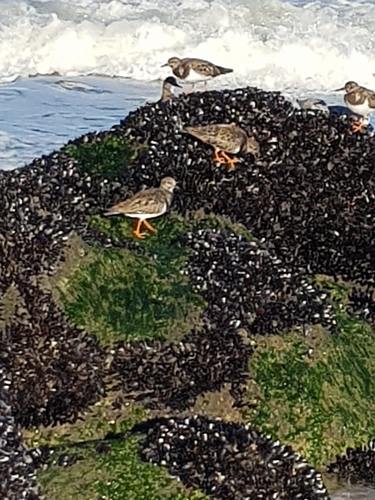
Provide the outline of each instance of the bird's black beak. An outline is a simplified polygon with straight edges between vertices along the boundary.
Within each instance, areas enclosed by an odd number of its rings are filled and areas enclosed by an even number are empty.
[[[340,88],[336,89],[335,88],[334,92],[342,91],[345,90],[345,87]]]
[[[181,88],[183,87],[177,83],[175,83],[174,86]]]
[[[160,67],[164,67],[168,66],[168,63],[164,64]]]

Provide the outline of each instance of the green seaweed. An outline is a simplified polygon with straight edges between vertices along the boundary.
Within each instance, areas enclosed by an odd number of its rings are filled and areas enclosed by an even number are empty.
[[[146,238],[139,241],[139,246],[147,251],[148,255],[140,255],[128,250],[107,249],[100,247],[89,249],[86,263],[81,264],[74,272],[59,283],[60,299],[70,320],[98,337],[102,342],[109,344],[115,340],[140,338],[157,339],[178,339],[192,329],[205,305],[201,297],[190,289],[187,277],[181,274],[181,269],[187,260],[190,251],[179,243],[181,236],[192,230],[210,227],[222,227],[237,231],[250,238],[243,228],[231,225],[226,219],[210,217],[205,219],[187,221],[173,213],[154,221],[153,225],[158,230],[157,234],[147,233]],[[98,216],[94,216],[89,219],[89,226],[120,241],[134,239],[132,221],[122,217],[105,218]]]
[[[248,241],[254,240],[251,233],[243,226],[239,224],[233,224],[228,218],[212,214],[206,215],[196,213],[185,219],[172,212],[166,216],[152,221],[152,225],[158,232],[157,236],[148,232],[145,239],[141,241],[141,245],[149,250],[158,252],[164,248],[168,248],[168,253],[170,250],[169,246],[174,244],[177,239],[188,232],[209,229],[222,229],[233,232],[241,236]],[[133,239],[134,219],[132,220],[121,216],[104,218],[99,216],[92,216],[89,220],[89,226],[98,230],[103,233],[121,240],[126,239]]]
[[[194,228],[194,226],[175,214],[169,214],[168,216],[152,221],[152,225],[159,232],[155,234],[146,231],[146,237],[142,240],[137,240],[133,235],[134,221],[123,217],[117,217],[105,218],[97,216],[91,217],[89,221],[89,225],[103,233],[116,238],[121,241],[126,240],[131,240],[138,241],[140,246],[156,256],[155,262],[157,266],[163,265],[163,269],[168,275],[172,273],[179,273],[180,267],[186,260],[188,256],[188,252],[178,242],[181,236]]]
[[[104,138],[99,140],[99,138],[90,142],[78,144],[69,144],[63,150],[77,161],[77,168],[80,173],[102,176],[106,178],[113,178],[122,172],[131,162],[137,155],[137,150],[126,141],[113,135],[108,135]]]
[[[140,338],[163,339],[178,333],[182,334],[189,329],[186,325],[192,312],[203,303],[198,296],[191,292],[187,283],[180,274],[169,271],[169,275],[164,275],[161,271],[164,267],[158,265],[147,257],[137,256],[128,251],[107,250],[98,252],[93,250],[91,254],[91,261],[73,274],[64,288],[60,287],[65,311],[72,321],[98,337],[104,344],[115,340]]]
[[[179,272],[187,257],[187,252],[177,241],[178,236],[187,230],[179,219],[166,218],[158,221],[159,235],[148,234],[148,238],[141,242],[145,249],[152,249],[151,256],[139,255],[128,250],[93,248],[89,250],[87,262],[79,267],[68,277],[59,284],[60,296],[66,313],[73,322],[95,335],[104,343],[109,344],[116,340],[141,338],[156,339],[174,339],[179,338],[191,329],[195,318],[204,307],[204,303],[200,296],[192,292],[186,278]],[[131,233],[131,229],[124,219],[110,220],[95,219],[92,224],[99,228],[114,228],[113,233],[122,238]]]
[[[298,450],[309,462],[320,467],[339,454],[344,453],[348,446],[359,446],[368,441],[375,433],[375,365],[372,360],[375,356],[375,337],[369,326],[363,321],[348,315],[340,305],[336,309],[339,330],[339,334],[330,334],[317,327],[305,338],[295,332],[284,336],[259,339],[259,345],[250,363],[250,369],[255,385],[251,392],[252,400],[256,399],[257,405],[253,410],[245,412],[245,418],[250,418],[253,423],[267,433]],[[343,299],[343,286],[337,291],[334,286],[333,300]]]
[[[37,472],[37,477],[41,490],[42,494],[46,500],[70,500],[74,498],[81,500],[92,500],[95,496],[94,482],[97,478],[98,474],[100,475],[100,471],[96,470],[96,465],[94,453],[90,450],[81,451],[70,448],[68,453],[79,452],[80,460],[74,465],[66,468],[56,465],[52,465]]]
[[[203,500],[207,498],[199,491],[187,491],[175,480],[169,477],[167,471],[163,468],[144,463],[140,458],[140,436],[134,435],[114,440],[108,440],[102,441],[110,445],[109,453],[97,453],[93,444],[89,443],[83,448],[72,443],[70,434],[63,436],[58,440],[59,446],[55,453],[57,457],[62,454],[75,454],[80,458],[75,464],[64,468],[54,465],[50,465],[46,469],[38,471],[38,479],[41,485],[42,493],[50,500],[69,500],[74,497],[83,500],[89,500],[93,498],[98,498],[114,500],[163,500]],[[138,423],[147,418],[147,411],[141,407],[130,409],[125,419],[115,423],[102,422],[89,419],[86,423],[83,438],[98,439],[106,431],[115,434],[125,433]],[[48,433],[42,440],[44,445],[55,444],[49,442]]]
[[[112,477],[104,481],[100,480],[96,481],[94,487],[98,495],[102,498],[114,500],[136,500],[140,499],[147,500],[202,500],[206,498],[201,492],[197,491],[188,492],[181,487],[173,480],[169,477],[166,470],[141,461],[139,457],[139,437],[132,436],[124,440],[115,442],[112,446],[112,451],[107,455],[101,455],[98,460],[98,465],[100,469],[106,472]],[[113,429],[114,432],[123,432],[129,430],[136,423],[128,420]],[[137,420],[140,420],[139,415]]]

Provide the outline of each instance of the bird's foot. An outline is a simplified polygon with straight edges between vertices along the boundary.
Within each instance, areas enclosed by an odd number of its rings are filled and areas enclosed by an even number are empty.
[[[151,224],[146,221],[148,220],[144,220],[143,223],[144,226],[150,231],[154,233],[157,233],[157,231]]]
[[[146,233],[142,232],[141,232],[134,230],[133,232],[134,236],[135,236],[140,239],[145,239]]]
[[[362,129],[367,125],[362,121],[354,121],[352,124],[352,131],[354,132],[358,132],[362,131]]]
[[[133,231],[133,233],[136,237],[140,239],[144,239],[146,235],[146,233],[141,233],[140,230],[143,222],[142,220],[138,220],[135,227]]]
[[[240,160],[236,157],[235,156],[231,158],[224,152],[222,152],[223,157],[225,160],[225,161],[228,171],[230,171],[234,169],[235,164],[239,162]]]
[[[235,164],[239,162],[240,161],[236,158],[234,158],[232,159],[227,161],[226,164],[228,171],[232,171],[235,167]]]
[[[214,158],[213,158],[216,163],[224,164],[228,162],[227,161],[224,157],[220,156],[219,152],[216,150],[214,150]]]

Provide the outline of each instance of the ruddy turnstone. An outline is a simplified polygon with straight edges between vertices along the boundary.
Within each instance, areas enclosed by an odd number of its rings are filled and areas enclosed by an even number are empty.
[[[364,126],[368,125],[369,117],[375,110],[375,92],[364,87],[359,86],[355,81],[348,81],[343,88],[334,90],[339,91],[345,90],[346,94],[344,98],[345,103],[352,112],[363,117],[360,121],[353,122],[353,130],[356,132],[361,131]]]
[[[207,90],[207,81],[217,76],[233,72],[233,69],[230,69],[218,66],[208,61],[194,58],[187,58],[181,59],[177,57],[171,57],[166,64],[162,65],[162,67],[168,66],[172,68],[173,74],[178,78],[183,81],[191,84],[191,88],[185,93],[188,94],[193,91],[196,83],[204,82],[203,91]]]
[[[170,207],[174,190],[176,186],[176,182],[174,178],[170,177],[166,177],[162,179],[159,188],[153,188],[144,190],[137,193],[128,199],[118,203],[110,208],[103,216],[122,215],[132,218],[138,219],[133,232],[135,236],[141,239],[145,237],[146,233],[139,232],[143,224],[149,231],[156,233],[158,231],[148,223],[147,219],[159,217],[165,213]]]
[[[256,156],[259,152],[259,144],[253,137],[249,137],[245,131],[234,123],[229,124],[213,124],[205,126],[187,126],[183,130],[204,142],[214,147],[214,160],[227,165],[228,170],[232,170],[239,159],[236,157],[231,158],[226,153],[234,154],[241,153],[251,153]]]
[[[166,102],[170,101],[173,97],[175,97],[173,92],[172,87],[177,87],[182,88],[177,82],[175,78],[173,77],[169,77],[164,80],[162,88],[162,93],[161,102]]]

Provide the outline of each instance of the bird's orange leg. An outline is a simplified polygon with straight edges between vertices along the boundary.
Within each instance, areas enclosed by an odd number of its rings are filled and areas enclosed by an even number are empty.
[[[157,231],[151,224],[146,221],[148,220],[144,220],[143,223],[144,226],[150,231],[154,233],[157,233]]]
[[[227,162],[226,161],[223,157],[222,158],[219,154],[219,151],[216,149],[214,149],[214,161],[222,164]]]
[[[136,224],[135,229],[134,227],[133,233],[137,238],[144,239],[146,235],[146,233],[142,233],[141,234],[140,229],[142,225],[142,221],[143,220],[139,219]]]
[[[238,158],[234,156],[233,158],[229,157],[223,150],[221,153],[223,157],[226,161],[227,167],[229,171],[234,169],[234,165],[239,162],[239,160]]]
[[[192,84],[185,94],[185,95],[189,95],[194,89],[195,88],[195,84]]]
[[[352,127],[353,132],[359,132],[365,127],[365,123],[362,121],[354,121],[353,120]]]

